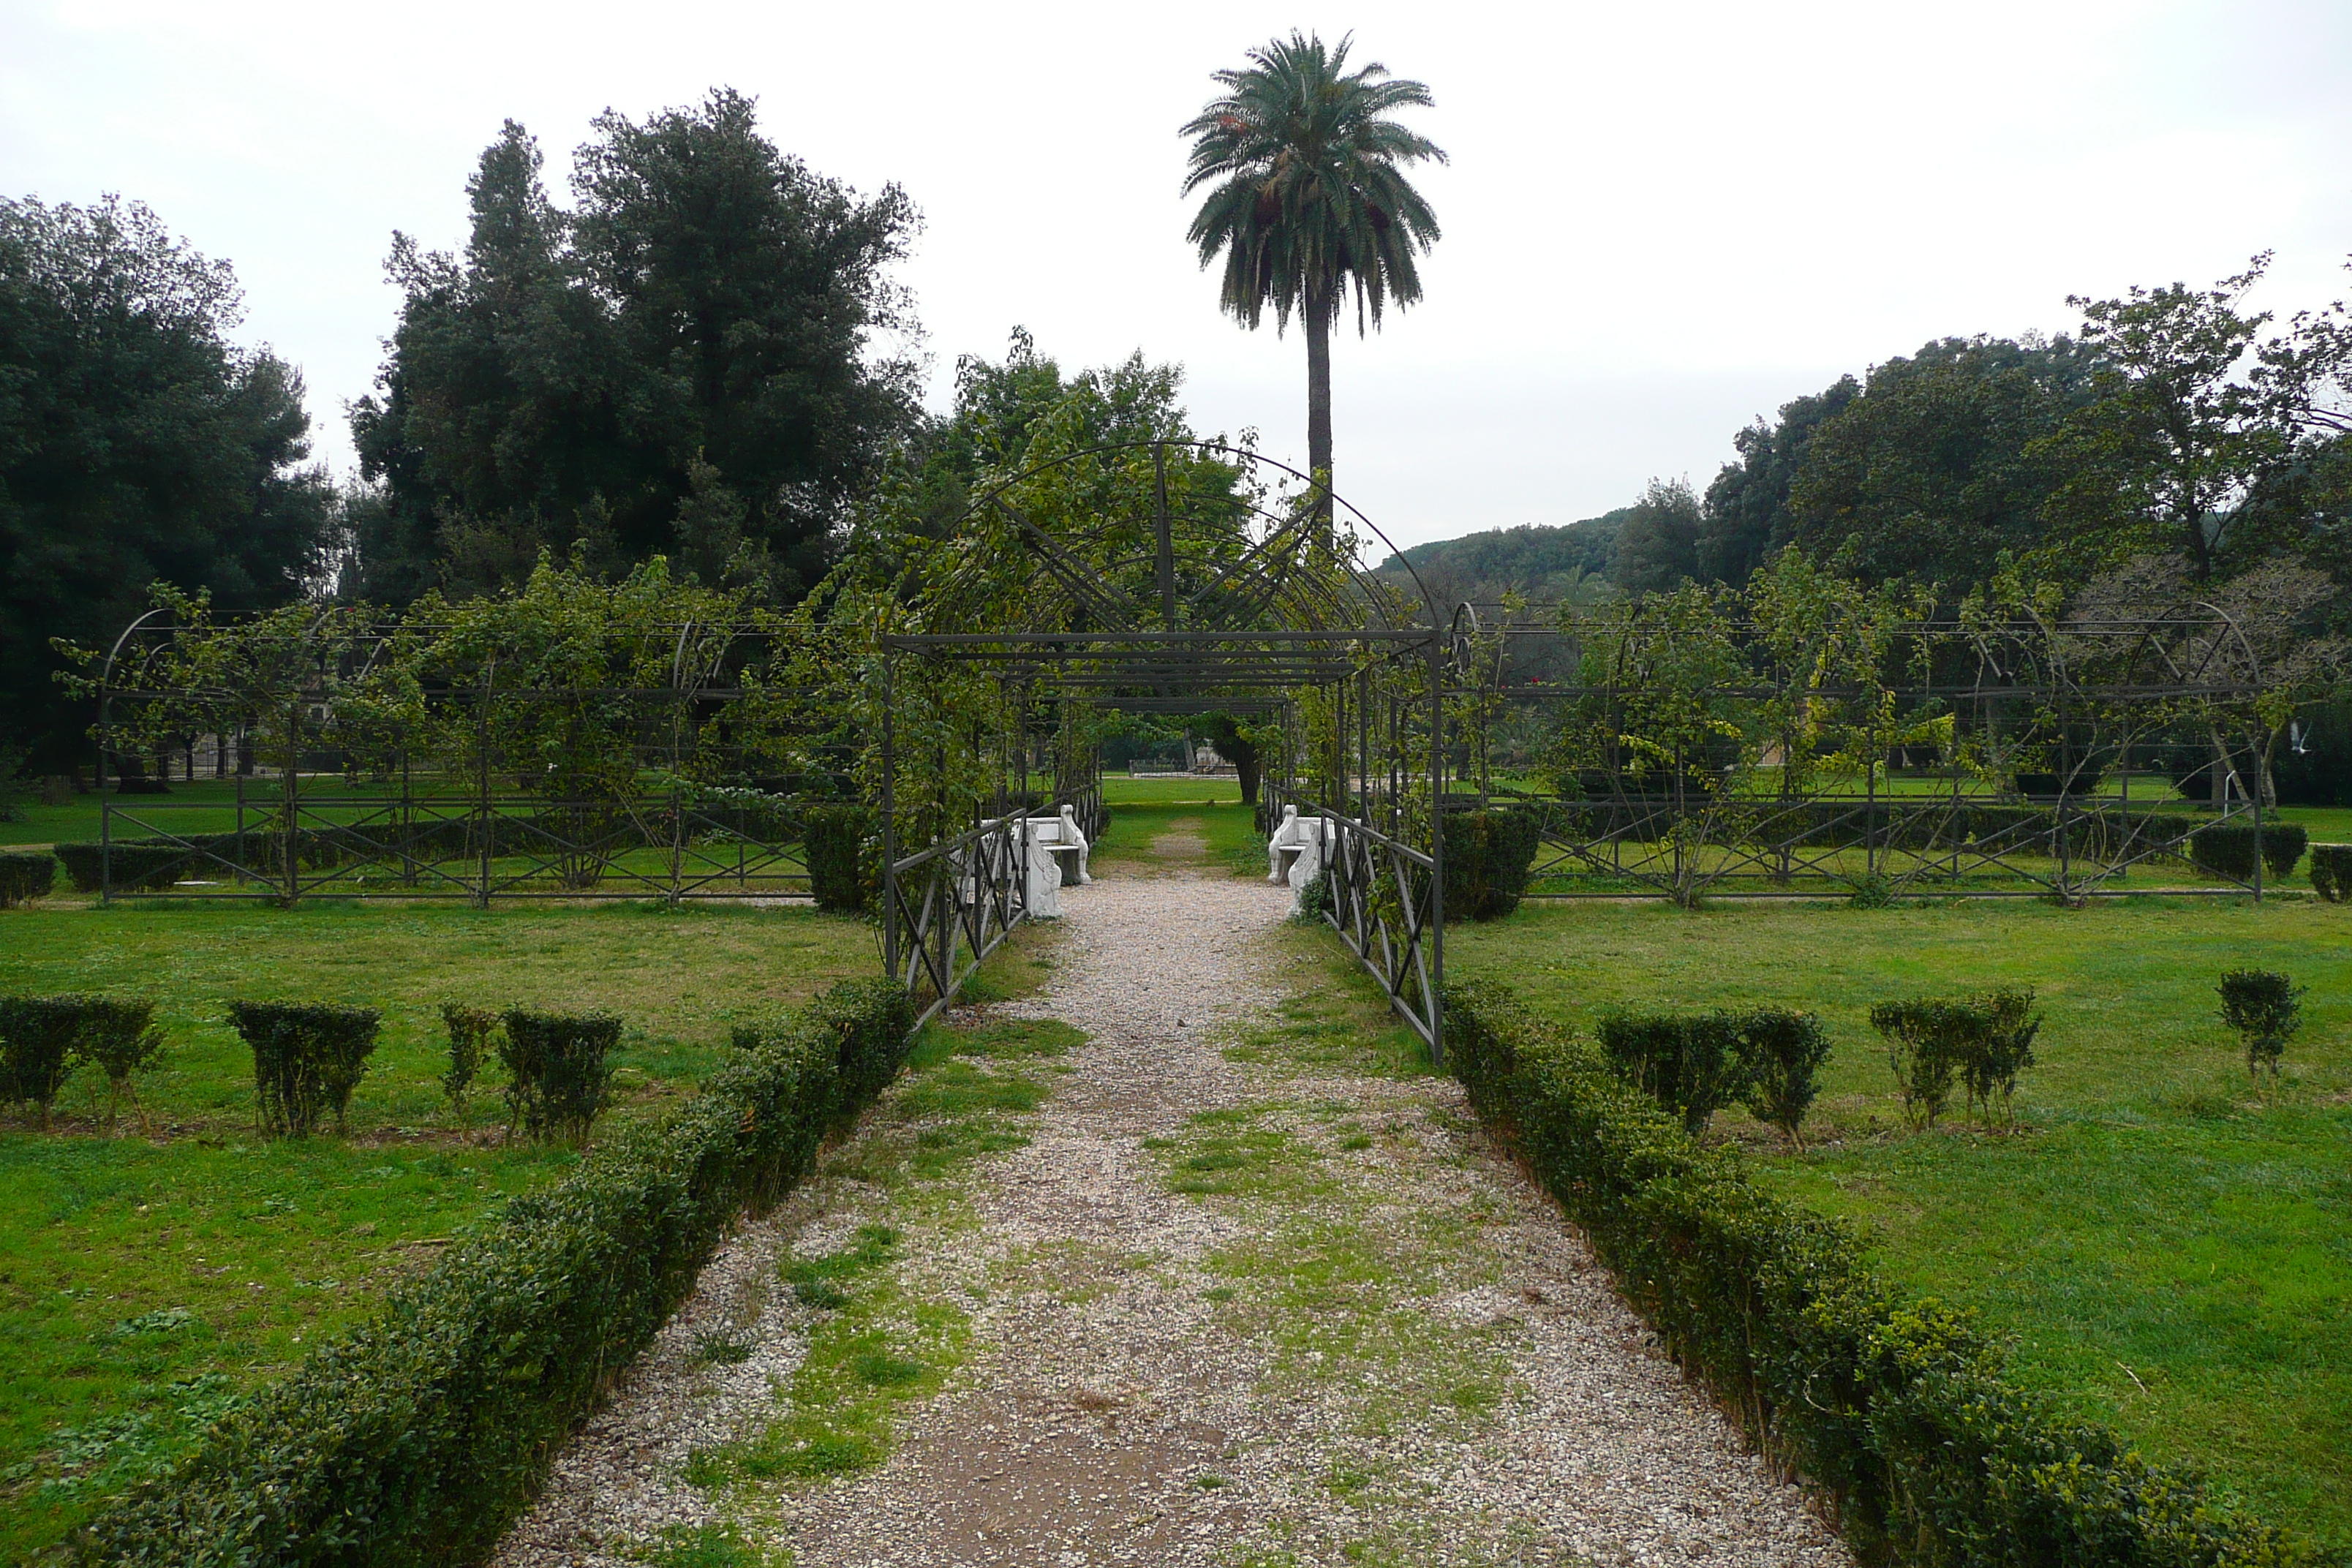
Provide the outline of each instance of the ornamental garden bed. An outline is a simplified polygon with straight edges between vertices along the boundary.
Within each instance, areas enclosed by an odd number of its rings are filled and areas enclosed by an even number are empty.
[[[1722,907],[1695,915],[1655,905],[1528,906],[1507,921],[1448,929],[1448,979],[1505,981],[1538,1017],[1586,1031],[1613,1009],[1787,1006],[1819,1015],[1833,1046],[1801,1155],[1738,1107],[1717,1112],[1707,1137],[1741,1145],[1759,1188],[1864,1226],[1866,1263],[1902,1291],[1969,1308],[2009,1351],[2009,1375],[2068,1415],[2102,1421],[2152,1458],[2199,1468],[2263,1519],[2341,1546],[2352,1541],[2352,961],[2341,909],[2315,903],[2179,899],[2066,911],[2026,902],[1858,910],[1836,906]],[[1979,994],[2004,985],[2033,985],[2045,1020],[2016,1095],[2014,1128],[1952,1110],[1931,1131],[1909,1131],[1871,1005],[1903,995]],[[2215,985],[2224,969],[2283,969],[2309,988],[2278,1085],[2250,1083],[2239,1041],[2221,1022]]]
[[[47,1132],[27,1110],[0,1110],[0,1556],[11,1562],[57,1542],[131,1481],[176,1455],[228,1405],[282,1375],[331,1332],[367,1316],[394,1284],[416,1276],[509,1196],[549,1187],[579,1165],[580,1151],[505,1137],[504,1075],[490,1063],[460,1112],[442,1094],[447,1051],[440,1003],[615,1013],[625,1026],[613,1061],[614,1099],[590,1147],[678,1102],[722,1058],[730,1029],[875,969],[873,933],[861,923],[806,910],[701,906],[677,912],[630,906],[490,910],[319,904],[287,912],[250,905],[0,912],[0,993],[94,991],[153,998],[165,1041],[161,1066],[136,1084],[149,1131],[127,1106],[110,1135],[104,1078],[83,1068],[64,1087]],[[333,1000],[382,1009],[381,1038],[352,1102],[349,1135],[267,1141],[257,1131],[251,1052],[227,1021],[234,999]]]

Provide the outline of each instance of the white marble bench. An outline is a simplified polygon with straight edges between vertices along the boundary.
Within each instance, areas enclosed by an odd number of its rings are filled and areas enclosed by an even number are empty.
[[[1269,882],[1287,882],[1293,893],[1288,912],[1293,918],[1300,913],[1300,891],[1323,871],[1326,858],[1326,831],[1329,824],[1320,816],[1301,816],[1296,805],[1285,805],[1281,821],[1268,842]]]
[[[1076,825],[1073,808],[1064,805],[1058,816],[1034,816],[1027,819],[1024,902],[1029,919],[1058,919],[1062,912],[1058,895],[1064,883],[1063,857],[1076,857],[1076,885],[1089,885],[1092,879],[1087,868],[1089,844]]]

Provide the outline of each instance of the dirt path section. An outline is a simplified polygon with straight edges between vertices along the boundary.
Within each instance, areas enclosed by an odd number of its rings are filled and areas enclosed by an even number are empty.
[[[1066,890],[1055,981],[1036,998],[991,1010],[998,1032],[1074,1025],[1087,1043],[1029,1071],[1041,1093],[1001,1112],[969,1160],[898,1182],[854,1144],[791,1206],[730,1246],[690,1305],[561,1464],[548,1499],[500,1553],[503,1564],[645,1562],[831,1564],[1031,1564],[1782,1563],[1844,1568],[1845,1551],[1663,1359],[1558,1213],[1485,1143],[1454,1084],[1357,1050],[1314,994],[1328,973],[1284,973],[1271,932],[1286,903],[1278,887],[1168,868]],[[919,1152],[940,1124],[919,1076],[861,1136]],[[867,1258],[849,1307],[780,1282]],[[857,1366],[904,1387],[887,1399],[853,1375],[825,1373],[845,1332],[872,1349]]]

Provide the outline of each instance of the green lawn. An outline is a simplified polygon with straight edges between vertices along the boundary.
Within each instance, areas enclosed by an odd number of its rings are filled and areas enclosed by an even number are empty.
[[[646,1114],[688,1087],[717,1058],[733,1020],[803,1000],[838,978],[874,973],[878,960],[869,926],[806,910],[722,906],[471,909],[423,905],[362,907],[320,902],[288,912],[247,904],[61,908],[0,912],[0,991],[102,990],[155,996],[168,1042],[163,1067],[141,1089],[156,1134],[105,1136],[97,1085],[69,1081],[50,1133],[16,1113],[0,1114],[0,1562],[54,1541],[119,1485],[183,1445],[221,1401],[287,1367],[320,1335],[361,1315],[388,1283],[433,1257],[437,1242],[507,1195],[554,1177],[577,1160],[570,1152],[502,1141],[496,1065],[463,1115],[448,1109],[437,1085],[446,1052],[436,1012],[441,1000],[617,1012],[625,1021],[614,1118]],[[233,996],[361,1002],[384,1010],[383,1036],[353,1104],[352,1135],[270,1143],[255,1133],[249,1054],[224,1020]]]
[[[1240,796],[1237,780],[1232,776],[1168,777],[1135,778],[1118,773],[1106,773],[1102,780],[1103,797],[1108,804],[1192,802],[1238,804]]]
[[[1113,804],[1109,828],[1090,852],[1090,864],[1142,866],[1171,858],[1224,867],[1236,872],[1265,876],[1266,865],[1265,841],[1256,832],[1253,810],[1239,804],[1238,795],[1220,803],[1152,802]],[[1197,837],[1203,847],[1195,856],[1171,855],[1154,846],[1181,847]]]
[[[110,800],[123,811],[138,815],[154,827],[177,832],[214,832],[233,830],[236,826],[236,782],[203,780],[193,784],[173,784],[171,795],[122,797],[93,792],[74,796],[65,805],[47,806],[30,797],[19,796],[16,803],[18,820],[0,822],[0,846],[45,846],[57,842],[96,840],[100,837],[102,807]],[[276,784],[247,783],[248,799],[256,802],[274,797]],[[343,793],[340,781],[326,781]]]
[[[2018,1373],[2081,1413],[2110,1422],[2156,1454],[2200,1465],[2278,1522],[2352,1542],[2352,910],[2308,902],[2162,899],[2071,911],[2023,901],[1861,911],[1834,905],[1742,906],[1691,914],[1653,903],[1528,906],[1509,921],[1447,930],[1448,977],[1489,973],[1514,983],[1540,1011],[1584,1026],[1616,1005],[1700,1007],[1775,1002],[1819,1012],[1835,1044],[1805,1156],[1791,1155],[1742,1111],[1719,1116],[1716,1129],[1748,1145],[1765,1181],[1788,1194],[1866,1224],[1879,1265],[1907,1288],[1972,1305],[2015,1343]],[[1908,1134],[1868,1006],[1892,995],[1962,993],[2011,983],[2036,985],[2048,1016],[2018,1097],[2019,1131],[1982,1131],[1956,1117],[1932,1133]],[[2252,1089],[2212,989],[2221,970],[2244,965],[2285,969],[2308,986],[2305,1026],[2289,1049],[2282,1085]]]

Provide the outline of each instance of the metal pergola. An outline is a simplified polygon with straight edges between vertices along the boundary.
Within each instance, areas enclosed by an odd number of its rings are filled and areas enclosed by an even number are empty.
[[[974,500],[959,530],[1002,542],[914,607],[921,627],[882,637],[885,689],[895,693],[908,668],[978,668],[1024,697],[1100,711],[1257,715],[1285,733],[1278,768],[1261,784],[1261,803],[1293,804],[1328,822],[1330,921],[1402,1017],[1436,1051],[1442,1050],[1442,839],[1427,805],[1443,795],[1448,633],[1418,618],[1419,605],[1362,569],[1354,540],[1386,540],[1373,524],[1308,476],[1222,442],[1171,441],[1109,443],[1027,468]],[[1030,808],[999,810],[953,836],[901,843],[899,783],[908,767],[890,702],[881,733],[885,962],[935,1011],[1026,914],[1016,869],[1025,858]],[[1118,471],[1141,479],[1124,499],[1046,527],[1025,504],[1025,494],[1081,467]],[[1287,500],[1216,498],[1204,507],[1171,491],[1171,462],[1207,458],[1297,486]],[[1313,692],[1329,710],[1349,712],[1346,754],[1305,754],[1302,700]],[[1099,819],[1098,770],[1057,775],[1047,813],[1069,805],[1083,824]],[[984,574],[994,601],[969,590]],[[1018,739],[998,749],[1026,757]]]

